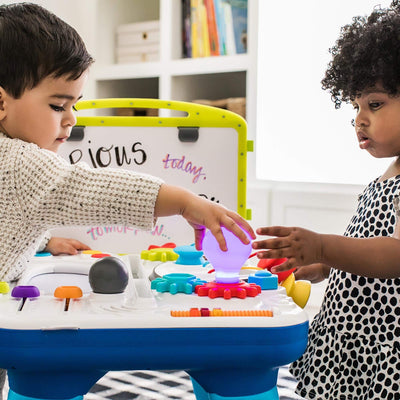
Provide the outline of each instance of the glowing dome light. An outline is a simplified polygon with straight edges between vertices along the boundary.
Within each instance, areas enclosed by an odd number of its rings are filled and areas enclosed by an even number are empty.
[[[225,238],[228,250],[225,252],[221,250],[218,243],[215,238],[209,230],[205,234],[202,245],[204,254],[215,270],[215,279],[217,283],[239,283],[239,272],[242,267],[248,258],[252,250],[251,243],[251,237],[247,234],[250,241],[247,245],[241,242],[239,238],[222,226],[223,234]]]

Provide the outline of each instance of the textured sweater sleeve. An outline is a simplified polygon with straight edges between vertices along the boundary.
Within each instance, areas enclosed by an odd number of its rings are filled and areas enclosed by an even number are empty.
[[[20,148],[16,157],[14,171],[15,187],[21,210],[32,226],[36,226],[40,231],[60,226],[72,226],[98,224],[120,224],[132,226],[147,230],[152,229],[154,222],[154,208],[159,189],[162,181],[149,175],[136,173],[121,169],[92,169],[82,163],[71,165],[55,154],[49,151],[40,149],[34,145],[21,142]]]
[[[151,229],[155,223],[154,210],[159,189],[162,182],[159,178],[120,169],[91,169],[85,164],[71,165],[54,153],[41,149],[37,146],[17,139],[11,139],[0,133],[0,280],[14,280],[19,278],[49,229],[62,226],[84,226],[100,224],[110,224],[134,226],[140,229]]]

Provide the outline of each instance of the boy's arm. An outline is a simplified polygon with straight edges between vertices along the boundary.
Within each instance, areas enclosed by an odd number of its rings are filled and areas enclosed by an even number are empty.
[[[248,232],[253,240],[255,237],[254,231],[245,219],[235,212],[231,211],[220,205],[203,198],[183,188],[163,183],[160,188],[155,206],[155,217],[174,215],[180,215],[187,220],[190,225],[194,228],[196,249],[201,249],[201,244],[206,228],[210,230],[217,240],[222,250],[226,250],[226,243],[221,228],[223,226],[232,232],[245,244],[250,242],[244,230]]]
[[[266,227],[257,229],[257,234],[270,236],[274,238],[253,242],[253,249],[266,249],[258,253],[258,258],[278,258],[287,257],[288,261],[274,268],[273,273],[296,267],[300,267],[316,263],[322,263],[347,272],[367,277],[382,278],[392,278],[400,276],[400,240],[392,237],[360,238],[354,238],[337,235],[319,234],[299,227]]]

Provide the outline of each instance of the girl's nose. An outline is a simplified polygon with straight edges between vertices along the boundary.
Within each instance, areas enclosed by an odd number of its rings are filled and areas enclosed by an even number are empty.
[[[367,117],[365,113],[359,110],[354,120],[354,125],[357,129],[357,127],[367,126],[369,122]]]

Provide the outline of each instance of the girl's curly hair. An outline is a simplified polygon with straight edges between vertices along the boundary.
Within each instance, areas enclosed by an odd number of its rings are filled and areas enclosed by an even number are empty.
[[[400,88],[400,0],[394,0],[388,8],[384,9],[376,6],[369,17],[356,16],[352,23],[342,27],[340,37],[329,51],[332,55],[332,59],[322,81],[322,88],[329,91],[336,108],[340,108],[342,102],[350,102],[363,90],[373,86],[379,82],[390,95],[398,95]]]

